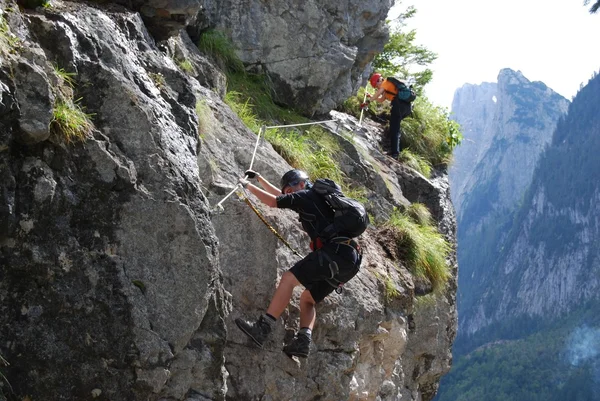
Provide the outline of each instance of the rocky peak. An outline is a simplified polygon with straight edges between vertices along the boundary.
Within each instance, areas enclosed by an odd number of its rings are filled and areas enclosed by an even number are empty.
[[[514,85],[526,85],[531,82],[524,76],[520,70],[515,71],[509,68],[504,68],[500,70],[497,79],[499,84],[500,83]]]
[[[566,112],[569,102],[540,82],[530,82],[518,71],[504,69],[499,72],[497,85],[485,83],[479,86],[467,86],[457,90],[453,104],[457,106],[453,111],[455,118],[462,126],[467,146],[464,150],[459,148],[456,153],[457,170],[450,169],[450,179],[457,178],[457,213],[460,218],[466,207],[464,194],[473,192],[476,187],[484,187],[489,181],[498,190],[497,197],[493,202],[495,209],[511,209],[522,196],[524,191],[530,183],[533,170],[541,152],[551,139],[554,127],[558,118]],[[471,99],[471,108],[464,107],[466,99]],[[478,195],[470,195],[475,200]]]

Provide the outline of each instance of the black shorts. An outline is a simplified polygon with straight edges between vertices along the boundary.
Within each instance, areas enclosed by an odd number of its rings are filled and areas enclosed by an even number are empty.
[[[339,273],[335,278],[344,283],[348,281],[357,274],[359,269],[358,260],[358,252],[351,247],[346,245],[328,244],[322,248],[312,252],[303,259],[297,263],[289,270],[296,278],[310,293],[315,302],[318,303],[337,288],[325,280],[331,277],[330,262],[325,255],[320,254],[326,252],[330,259],[336,262],[339,269]]]

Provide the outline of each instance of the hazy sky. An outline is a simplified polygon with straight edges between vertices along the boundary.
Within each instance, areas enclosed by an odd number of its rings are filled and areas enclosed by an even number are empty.
[[[494,2],[478,0],[403,0],[402,4],[393,8],[390,13],[390,18],[397,14],[398,10],[412,4],[418,9],[416,16],[407,21],[408,27],[417,30],[416,42],[437,53],[438,58],[431,67],[434,71],[433,80],[426,88],[426,94],[433,103],[450,109],[454,91],[466,83],[496,82],[500,69],[507,68],[521,71],[526,78],[532,81],[541,81],[569,100],[577,93],[581,83],[586,83],[595,71],[600,71],[600,13],[590,15],[587,7],[583,6],[583,0],[507,0]]]

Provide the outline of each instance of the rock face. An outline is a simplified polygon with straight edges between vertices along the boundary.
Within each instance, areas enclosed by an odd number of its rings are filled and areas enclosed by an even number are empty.
[[[455,150],[453,154],[453,163],[449,171],[449,175],[452,189],[451,194],[454,205],[461,205],[468,194],[464,188],[472,181],[478,165],[486,154],[494,138],[496,126],[494,118],[498,100],[498,83],[483,83],[479,85],[466,84],[455,91],[452,107],[453,118],[461,125],[464,141]],[[461,210],[457,207],[457,217]]]
[[[463,128],[465,146],[458,147],[455,156],[455,162],[449,173],[459,220],[469,208],[469,204],[477,203],[480,199],[474,194],[492,181],[497,193],[491,209],[500,210],[513,209],[530,183],[535,166],[544,148],[549,144],[558,118],[566,113],[569,102],[540,82],[530,82],[518,71],[503,68],[498,75],[498,83],[484,83],[480,85],[466,85],[456,91],[452,107],[452,113]]]
[[[309,115],[327,113],[349,97],[366,81],[365,70],[376,54],[380,52],[389,38],[385,21],[388,11],[393,4],[391,0],[362,1],[348,0],[268,2],[257,0],[242,2],[235,0],[205,0],[198,21],[200,27],[216,28],[226,33],[232,40],[241,59],[250,69],[266,72],[272,81],[275,99],[282,104],[293,106]]]
[[[504,69],[499,72],[498,84],[485,84],[481,86],[465,86],[457,90],[453,104],[453,112],[457,121],[463,126],[466,148],[457,150],[455,164],[449,172],[453,190],[453,199],[457,205],[458,239],[460,246],[459,262],[461,266],[460,286],[463,290],[460,299],[461,321],[469,319],[470,308],[474,306],[483,292],[491,285],[490,278],[491,266],[496,262],[515,214],[532,179],[534,170],[543,151],[550,143],[557,121],[566,112],[569,102],[540,82],[530,82],[520,72]]]
[[[453,275],[443,294],[416,295],[414,278],[400,261],[391,259],[381,240],[381,230],[372,226],[361,239],[365,251],[363,269],[340,295],[335,294],[319,305],[311,357],[296,363],[281,352],[281,340],[297,327],[298,294],[277,324],[272,340],[261,350],[250,345],[232,321],[239,316],[256,316],[265,309],[281,274],[298,259],[277,239],[244,203],[233,197],[224,202],[225,212],[216,215],[212,210],[249,166],[256,138],[221,99],[224,77],[194,48],[185,32],[157,45],[138,14],[115,5],[92,7],[78,3],[58,3],[48,10],[5,15],[19,43],[0,41],[0,355],[11,364],[0,368],[13,390],[2,387],[0,393],[20,399],[117,400],[430,400],[436,394],[439,378],[450,369],[450,350],[456,331],[456,255],[452,253],[447,261]],[[335,113],[338,123],[329,126],[340,142],[340,166],[348,176],[366,186],[371,214],[384,220],[393,208],[416,202],[426,204],[447,240],[455,244],[455,221],[447,177],[440,171],[431,181],[398,164],[391,165],[376,149],[374,140],[382,128],[357,128],[355,119]],[[94,128],[85,141],[68,144],[50,122],[60,88],[65,85],[63,71],[71,73],[73,98],[91,117]],[[258,207],[295,249],[307,253],[307,241],[293,213]],[[274,182],[290,167],[268,143],[260,142],[253,167]],[[177,65],[183,58],[192,64],[185,72]],[[386,284],[395,287],[395,296],[386,295]]]

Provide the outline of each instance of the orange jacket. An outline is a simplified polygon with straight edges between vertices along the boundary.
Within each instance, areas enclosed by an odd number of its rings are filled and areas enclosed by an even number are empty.
[[[398,91],[395,85],[391,82],[387,81],[387,79],[382,82],[381,87],[385,90],[384,94],[386,99],[390,101],[392,101],[395,97],[397,95]]]

